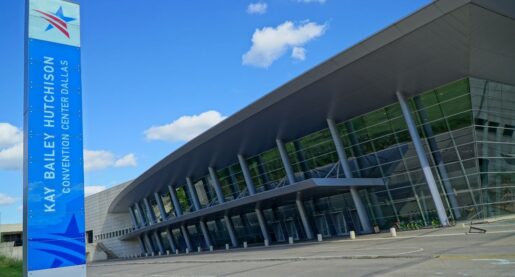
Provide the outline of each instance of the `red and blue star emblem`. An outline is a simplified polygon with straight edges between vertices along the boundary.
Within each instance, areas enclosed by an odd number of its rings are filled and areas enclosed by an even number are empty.
[[[69,22],[77,19],[69,17],[64,16],[62,9],[60,6],[56,13],[50,13],[39,10],[34,10],[42,15],[41,17],[47,21],[49,22],[49,24],[46,29],[45,31],[49,31],[55,27],[57,29],[62,33],[68,38],[70,38],[67,22]]]

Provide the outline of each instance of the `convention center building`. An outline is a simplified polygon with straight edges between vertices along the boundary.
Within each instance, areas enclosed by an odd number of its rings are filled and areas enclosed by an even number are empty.
[[[352,231],[359,235],[376,232],[394,227],[401,229],[450,226],[457,222],[505,216],[515,212],[515,2],[500,0],[441,0],[435,1],[340,53],[262,97],[172,152],[134,180],[86,198],[86,221],[89,260],[95,259],[186,252],[269,245],[322,238],[346,237]]]

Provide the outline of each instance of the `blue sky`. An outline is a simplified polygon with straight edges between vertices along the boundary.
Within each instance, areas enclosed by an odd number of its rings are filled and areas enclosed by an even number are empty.
[[[82,0],[81,4],[82,52],[82,72],[85,158],[86,167],[85,184],[89,193],[133,179],[189,139],[307,70],[427,4],[430,0],[355,0],[279,0],[257,1],[235,0],[186,1]],[[0,12],[2,66],[0,66],[0,201],[1,223],[22,223],[22,210],[21,132],[23,120],[24,0],[3,0]]]

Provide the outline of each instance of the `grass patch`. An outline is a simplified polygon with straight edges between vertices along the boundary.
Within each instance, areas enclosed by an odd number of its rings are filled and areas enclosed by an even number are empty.
[[[6,257],[0,256],[0,276],[5,277],[18,277],[22,276],[22,261],[17,261]]]

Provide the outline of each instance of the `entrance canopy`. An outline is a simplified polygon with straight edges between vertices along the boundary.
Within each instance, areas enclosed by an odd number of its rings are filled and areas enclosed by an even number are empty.
[[[312,178],[272,190],[261,192],[256,194],[220,204],[193,212],[152,225],[141,228],[120,238],[122,240],[130,239],[146,232],[160,228],[177,227],[184,224],[194,224],[200,219],[205,220],[209,220],[221,217],[225,215],[239,214],[241,212],[252,210],[257,207],[263,209],[271,208],[277,203],[284,204],[297,199],[306,200],[312,197],[320,197],[333,195],[339,192],[347,191],[352,187],[362,187],[381,186],[385,184],[381,178]]]

